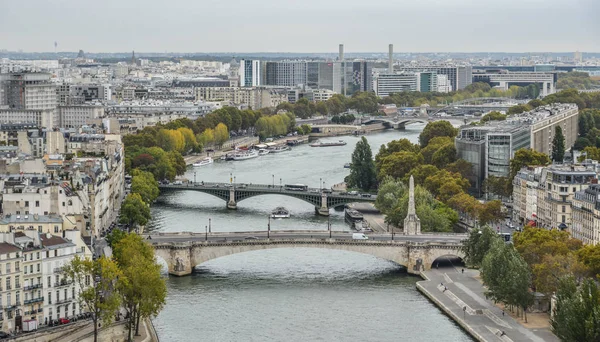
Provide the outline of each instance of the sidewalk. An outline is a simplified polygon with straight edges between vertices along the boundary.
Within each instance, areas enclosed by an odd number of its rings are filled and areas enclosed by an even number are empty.
[[[423,272],[423,276],[428,280],[417,282],[417,289],[425,295],[437,305],[475,338],[479,341],[509,341],[558,342],[558,338],[547,328],[531,329],[526,328],[507,314],[502,316],[502,310],[485,298],[483,285],[475,278],[480,274],[478,270],[466,270],[462,275],[461,270],[453,267],[446,267]]]
[[[109,342],[126,341],[128,331],[124,320],[113,324],[107,327],[104,327],[99,330],[98,341],[103,342]],[[90,324],[84,328],[66,337],[53,340],[53,342],[93,342],[93,326],[90,320]],[[140,323],[140,336],[134,336],[134,341],[139,342],[158,342],[158,340],[153,333],[153,327],[148,326],[150,323],[146,320],[142,320]]]

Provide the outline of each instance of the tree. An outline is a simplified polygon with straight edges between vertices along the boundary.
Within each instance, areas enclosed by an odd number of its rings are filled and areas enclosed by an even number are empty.
[[[152,173],[136,169],[133,172],[131,187],[132,194],[133,193],[139,194],[145,203],[150,204],[154,202],[158,197],[160,192],[158,188],[157,183]]]
[[[470,181],[474,177],[473,168],[473,164],[463,159],[457,159],[456,161],[447,165],[446,165],[445,169],[450,172],[455,173],[459,173],[464,178]]]
[[[395,178],[402,178],[411,170],[423,163],[423,158],[421,154],[410,152],[406,152],[395,152],[381,160],[378,176],[380,180],[388,176]]]
[[[570,253],[566,255],[544,255],[540,263],[533,265],[532,270],[534,280],[533,284],[536,291],[543,293],[549,298],[558,290],[560,279],[566,276],[573,275],[580,279],[586,274],[586,268],[577,259],[574,253]]]
[[[550,230],[541,228],[525,227],[523,231],[515,233],[513,237],[513,242],[515,247],[531,267],[542,262],[544,255],[560,255],[565,256],[578,250],[583,246],[580,240],[572,238],[568,232],[555,229]]]
[[[220,147],[229,139],[229,134],[228,129],[226,125],[222,123],[220,123],[215,127],[214,134],[215,143]]]
[[[513,179],[516,175],[518,171],[520,171],[522,167],[527,166],[533,165],[538,166],[545,166],[550,164],[550,159],[546,154],[530,149],[523,148],[516,151],[514,156],[510,163],[510,174],[509,179]]]
[[[363,136],[359,142],[357,142],[355,149],[352,155],[352,160],[350,168],[350,174],[348,178],[348,185],[351,189],[356,187],[366,191],[375,188],[377,183],[375,165],[372,156],[371,148],[366,138]]]
[[[452,231],[452,224],[459,220],[456,212],[434,199],[431,193],[421,186],[417,185],[415,188],[415,207],[417,215],[421,221],[421,228],[423,232],[448,232]],[[409,195],[406,190],[394,207],[386,216],[386,222],[398,226],[403,226],[404,220],[407,215],[408,207]]]
[[[139,194],[135,193],[130,193],[123,201],[121,205],[120,213],[120,222],[129,226],[129,231],[134,225],[138,225],[142,226],[146,225],[150,218],[151,218],[149,206],[144,202]]]
[[[127,233],[120,229],[113,229],[106,237],[106,241],[109,246],[114,250],[115,247],[118,242],[126,236],[127,236]]]
[[[469,186],[469,182],[458,174],[453,174],[445,170],[441,170],[436,173],[426,178],[423,184],[427,190],[429,190],[436,198],[445,203],[447,201],[452,197],[467,190]]]
[[[445,121],[436,121],[428,123],[419,136],[419,142],[422,148],[423,147],[427,146],[430,140],[435,137],[447,137],[454,138],[458,133],[458,129],[454,128],[450,122],[443,120]]]
[[[486,193],[490,194],[494,194],[502,198],[506,197],[510,197],[513,188],[511,179],[504,177],[489,176],[484,180],[483,187]]]
[[[452,197],[447,201],[447,205],[457,211],[465,215],[471,219],[477,218],[480,210],[481,210],[482,204],[472,196],[466,193],[462,192]]]
[[[210,128],[209,128],[205,130],[198,136],[197,141],[201,143],[204,146],[208,146],[214,143],[215,139],[214,134],[214,130]]]
[[[578,259],[583,265],[587,267],[590,276],[600,279],[600,243],[595,245],[587,245],[580,249],[576,253]]]
[[[375,158],[376,164],[377,169],[380,170],[382,160],[386,157],[390,155],[395,152],[403,152],[401,151],[408,152],[419,153],[420,149],[419,146],[414,144],[407,139],[402,139],[398,140],[394,140],[387,143],[387,146],[382,144]]]
[[[491,248],[492,243],[496,240],[500,240],[499,235],[488,226],[485,226],[480,229],[474,229],[470,231],[469,236],[464,243],[462,248],[465,255],[464,261],[468,265],[474,267],[480,267],[483,260]]]
[[[421,153],[424,157],[425,163],[432,164],[433,155],[439,150],[446,146],[454,146],[454,140],[449,137],[433,137],[429,142],[427,146],[421,149]]]
[[[552,332],[562,341],[600,341],[600,321],[599,317],[600,309],[600,289],[597,283],[591,279],[585,279],[579,288],[573,277],[564,277],[560,281],[556,297],[556,304],[554,310],[554,314],[551,319]]]
[[[177,129],[182,135],[184,137],[185,145],[183,153],[187,153],[197,148],[197,143],[196,138],[193,131],[189,128],[185,127],[181,127]]]
[[[445,168],[448,164],[453,163],[456,159],[457,151],[455,147],[454,143],[450,144],[447,144],[438,149],[433,155],[431,161],[432,164],[439,168]]]
[[[600,161],[600,148],[591,146],[587,146],[589,147],[585,147],[583,151],[584,155],[582,155],[581,159],[590,159],[598,161]]]
[[[307,135],[311,133],[312,129],[313,128],[309,125],[307,124],[303,124],[300,126],[302,129],[302,134]]]
[[[480,122],[484,123],[490,121],[501,121],[506,120],[507,117],[508,116],[497,111],[492,111],[485,115],[484,115],[480,121]]]
[[[502,205],[501,201],[497,200],[493,200],[485,203],[481,206],[479,214],[479,220],[480,224],[488,224],[497,221],[501,220],[504,216],[502,209]]]
[[[139,325],[140,319],[148,317],[152,315],[157,315],[164,305],[166,296],[166,284],[160,273],[161,266],[155,261],[153,248],[137,234],[128,234],[114,246],[114,255],[128,282],[121,282],[118,289],[123,305],[129,316],[128,329],[128,340],[131,341],[131,332],[135,327],[135,334],[139,336]]]
[[[375,205],[376,208],[386,215],[392,211],[398,204],[398,202],[404,195],[406,191],[406,187],[401,181],[395,180],[391,177],[385,177],[382,181],[379,187]]]
[[[92,320],[94,324],[94,342],[97,342],[98,324],[100,321],[105,325],[110,324],[119,308],[120,304],[120,298],[114,290],[120,282],[125,281],[122,273],[119,269],[114,261],[104,256],[101,257],[96,260],[84,259],[76,256],[64,269],[66,275],[77,284],[79,304],[83,311],[91,312]]]
[[[555,128],[555,134],[552,143],[552,161],[562,163],[564,158],[565,148],[565,139],[561,127],[557,125]]]

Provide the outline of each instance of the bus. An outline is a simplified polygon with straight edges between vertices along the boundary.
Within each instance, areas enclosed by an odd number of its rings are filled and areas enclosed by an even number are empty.
[[[303,184],[286,184],[285,186],[285,190],[296,191],[308,191],[308,186]]]
[[[511,242],[512,238],[511,233],[498,233],[498,235],[502,237],[505,242]]]

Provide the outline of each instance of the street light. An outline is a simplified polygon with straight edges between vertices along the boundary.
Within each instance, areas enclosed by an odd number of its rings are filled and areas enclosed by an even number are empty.
[[[208,231],[208,226],[205,226],[205,241],[207,241]]]
[[[267,236],[269,240],[270,237],[270,227],[271,217],[272,216],[268,215],[268,225]]]
[[[322,178],[320,178],[319,185],[320,187],[320,191],[322,188]]]
[[[208,232],[210,233],[211,231],[211,218],[209,218]]]
[[[330,220],[330,216],[328,216],[328,224],[329,236],[330,240],[332,237],[332,233]]]
[[[233,179],[233,183],[235,187],[236,182],[236,178],[234,175]]]
[[[272,187],[274,187],[274,174],[272,174]]]
[[[232,183],[232,178],[233,180],[232,176],[232,173],[230,173],[230,183]]]
[[[196,172],[194,172],[194,186],[196,183]]]

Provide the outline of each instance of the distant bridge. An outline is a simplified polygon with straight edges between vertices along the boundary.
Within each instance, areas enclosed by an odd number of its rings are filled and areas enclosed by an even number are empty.
[[[369,240],[353,240],[351,232],[309,231],[264,231],[258,232],[206,233],[161,233],[149,235],[146,240],[153,245],[156,255],[165,260],[168,266],[169,274],[179,276],[189,275],[193,272],[194,267],[207,261],[224,256],[252,251],[279,248],[289,248],[306,247],[349,251],[370,255],[397,263],[406,267],[409,273],[416,274],[431,268],[436,259],[446,256],[456,256],[463,258],[465,253],[462,251],[463,241],[468,237],[464,234],[436,234],[404,235],[376,234],[369,235]]]
[[[360,202],[375,202],[377,196],[369,194],[359,194],[353,195],[345,192],[333,191],[326,189],[308,188],[305,190],[288,190],[285,186],[281,185],[250,184],[238,183],[212,183],[204,182],[196,183],[190,182],[179,185],[170,184],[166,185],[159,185],[160,192],[171,191],[179,191],[184,190],[201,192],[209,194],[219,198],[227,202],[227,208],[232,209],[237,209],[237,202],[259,195],[282,195],[297,198],[314,205],[317,213],[325,216],[329,215],[329,208],[343,206],[349,203]]]
[[[404,129],[406,125],[414,123],[427,123],[432,120],[427,116],[402,116],[398,115],[393,117],[381,116],[373,116],[361,119],[362,124],[367,125],[377,123],[382,123],[390,128],[397,129]]]
[[[520,100],[503,97],[482,97],[478,98],[471,98],[454,102],[445,106],[431,109],[429,113],[431,115],[435,115],[441,112],[450,112],[458,110],[467,111],[483,111],[481,112],[497,110],[498,111],[507,111],[510,107],[527,102],[526,100]]]

